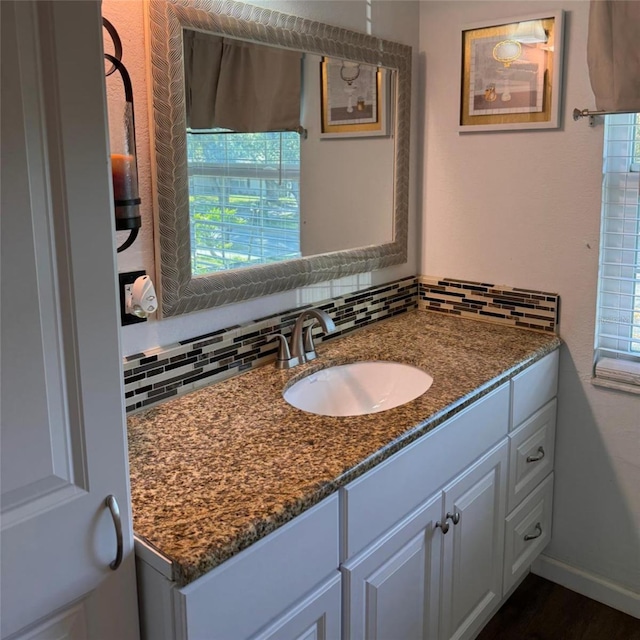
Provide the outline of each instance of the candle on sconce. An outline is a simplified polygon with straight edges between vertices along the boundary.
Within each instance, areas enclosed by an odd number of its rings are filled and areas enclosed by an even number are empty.
[[[119,154],[112,154],[111,158],[113,189],[114,201],[123,201],[132,200],[138,197],[136,185],[137,181],[135,180],[136,176],[135,158],[131,155]]]
[[[138,207],[140,200],[138,192],[137,169],[135,156],[128,154],[112,154],[111,159],[113,192],[116,220],[116,230],[122,230],[140,227],[140,216]]]

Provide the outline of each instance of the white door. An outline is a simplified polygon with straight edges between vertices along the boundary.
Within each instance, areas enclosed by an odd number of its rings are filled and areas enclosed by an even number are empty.
[[[442,571],[441,638],[445,640],[464,640],[474,637],[500,602],[502,595],[502,579],[506,493],[506,476],[508,456],[508,443],[504,442],[487,454],[444,489],[444,509],[447,521],[450,525],[448,535],[444,536],[444,549]]]
[[[108,158],[99,1],[41,2],[1,1],[2,90],[1,95],[2,180],[1,209],[2,340],[1,538],[1,638],[78,638],[132,640],[138,637],[137,609],[123,409]],[[123,560],[117,571],[110,568],[117,555],[116,527],[104,500],[111,494],[119,503],[122,526]]]
[[[355,640],[435,640],[437,636],[441,549],[443,542],[442,530],[435,526],[442,513],[442,497],[440,493],[414,511],[382,538],[342,566],[346,598],[345,607],[345,637]]]

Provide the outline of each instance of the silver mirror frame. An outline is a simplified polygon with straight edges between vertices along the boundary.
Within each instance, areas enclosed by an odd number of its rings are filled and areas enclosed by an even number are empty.
[[[148,0],[146,4],[149,45],[149,60],[152,85],[151,152],[154,200],[156,261],[159,265],[159,274],[162,317],[168,317],[272,294],[353,274],[368,272],[407,261],[409,178],[409,144],[411,89],[411,47],[349,30],[230,0]],[[395,115],[394,241],[383,245],[371,246],[195,277],[191,272],[190,231],[183,60],[182,29],[195,29],[247,40],[396,69],[396,100],[392,110]]]

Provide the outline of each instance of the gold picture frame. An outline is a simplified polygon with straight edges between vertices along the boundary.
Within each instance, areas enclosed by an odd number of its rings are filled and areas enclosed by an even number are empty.
[[[560,127],[559,108],[560,104],[563,40],[563,11],[545,13],[513,18],[498,23],[494,21],[466,25],[462,32],[461,90],[459,132],[465,132],[529,129],[551,129]]]
[[[368,64],[328,57],[323,57],[320,70],[321,84],[321,137],[388,136],[388,78],[389,70]]]

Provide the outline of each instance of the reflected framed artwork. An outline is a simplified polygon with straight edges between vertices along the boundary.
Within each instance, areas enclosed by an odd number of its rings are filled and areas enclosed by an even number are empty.
[[[321,64],[321,137],[384,136],[388,135],[388,79],[389,70],[372,65],[327,57],[323,57]]]
[[[485,22],[464,26],[462,33],[461,91],[459,132],[473,132],[526,129],[551,129],[560,127],[559,112],[560,107],[563,37],[563,11],[556,11],[514,18],[499,22]]]

